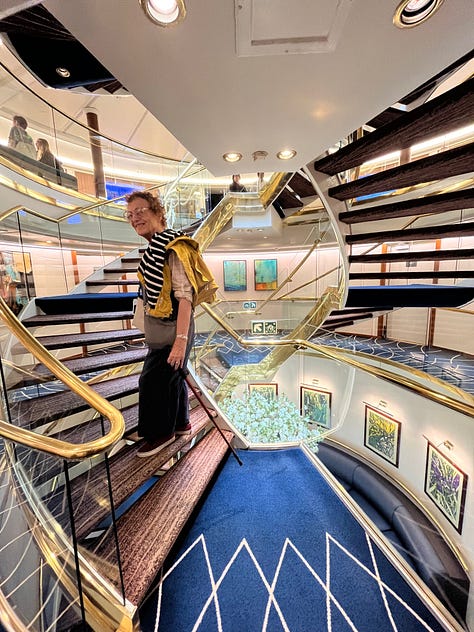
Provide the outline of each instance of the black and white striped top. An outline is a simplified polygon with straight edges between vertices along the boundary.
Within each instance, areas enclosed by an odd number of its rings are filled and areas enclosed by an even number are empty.
[[[170,228],[160,233],[155,233],[143,255],[137,270],[143,277],[145,284],[147,302],[151,309],[154,309],[162,288],[163,282],[163,270],[166,252],[165,247],[172,241],[178,237],[184,235],[183,232],[174,230]]]

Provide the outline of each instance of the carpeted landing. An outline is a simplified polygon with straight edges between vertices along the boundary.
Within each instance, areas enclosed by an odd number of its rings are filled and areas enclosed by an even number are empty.
[[[277,451],[241,451],[242,467],[229,458],[185,537],[179,550],[163,571],[162,580],[143,605],[140,613],[143,632],[285,632],[334,632],[437,631],[444,630],[364,532],[323,478],[299,449]]]

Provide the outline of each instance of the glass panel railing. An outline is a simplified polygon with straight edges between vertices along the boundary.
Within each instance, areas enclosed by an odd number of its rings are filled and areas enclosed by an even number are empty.
[[[17,611],[25,626],[32,630],[54,629],[58,625],[72,625],[87,619],[94,629],[100,629],[104,599],[109,605],[111,618],[118,622],[125,616],[125,599],[120,581],[120,558],[115,550],[115,564],[100,563],[94,552],[90,524],[103,522],[103,529],[114,523],[114,508],[108,471],[108,458],[104,451],[116,442],[123,433],[123,420],[118,411],[85,384],[93,376],[84,374],[80,380],[47,353],[26,330],[16,324],[13,316],[2,303],[1,348],[2,458],[1,463],[2,489],[9,491],[1,505],[10,509],[0,512],[2,550],[9,550],[2,558],[1,590],[10,607]],[[89,473],[93,466],[96,478]],[[31,596],[25,600],[25,590]],[[16,330],[19,337],[10,334]]]

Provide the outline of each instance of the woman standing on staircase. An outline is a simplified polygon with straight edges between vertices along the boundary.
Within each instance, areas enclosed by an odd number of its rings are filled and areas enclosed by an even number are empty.
[[[138,449],[137,456],[146,457],[155,454],[174,441],[176,435],[191,433],[189,418],[188,394],[183,372],[188,360],[194,333],[193,306],[204,300],[211,301],[217,288],[210,273],[200,255],[197,242],[179,231],[167,228],[165,210],[159,199],[148,192],[136,191],[127,196],[127,209],[124,215],[138,235],[145,238],[149,243],[138,267],[138,273],[144,310],[144,333],[149,349],[139,380],[139,408],[138,435],[145,438],[145,443]]]

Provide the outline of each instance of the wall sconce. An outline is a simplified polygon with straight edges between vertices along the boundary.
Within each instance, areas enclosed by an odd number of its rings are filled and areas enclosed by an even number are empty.
[[[442,442],[442,445],[448,449],[448,450],[452,450],[454,448],[454,444],[448,440],[446,440]]]
[[[384,400],[380,400],[378,405],[380,409],[381,408],[386,409],[388,405],[388,403]]]
[[[393,19],[393,24],[399,28],[411,28],[420,24],[431,17],[440,7],[444,0],[402,0],[396,10]]]
[[[165,27],[176,24],[182,20],[183,20],[186,14],[186,8],[183,0],[138,0],[146,16],[154,23],[160,26]]]
[[[319,383],[319,379],[315,378],[312,379],[312,384],[314,385],[318,385]]]

